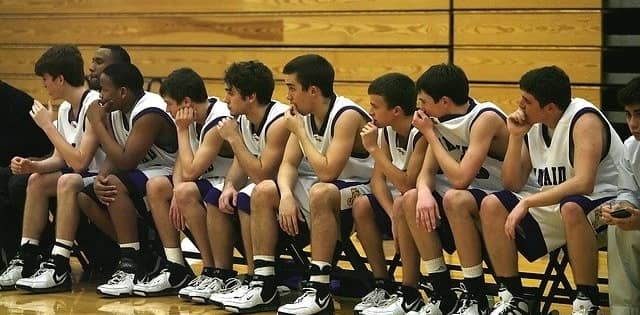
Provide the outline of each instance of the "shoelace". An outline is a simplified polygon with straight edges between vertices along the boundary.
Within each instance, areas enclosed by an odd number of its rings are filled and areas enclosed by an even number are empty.
[[[294,304],[302,302],[306,297],[317,294],[317,289],[309,287],[305,287],[304,289],[303,287],[303,294],[295,300]]]
[[[200,275],[190,281],[188,285],[189,287],[193,287],[195,288],[199,287],[202,283],[209,280],[211,278],[209,277],[204,275]]]
[[[397,300],[398,302],[399,297],[397,294],[393,294],[388,297],[388,298],[384,300],[379,303],[378,307],[385,307],[394,304]]]
[[[376,288],[361,299],[362,303],[367,304],[374,306],[378,306],[382,304],[381,303],[385,301],[390,297],[389,293],[385,290],[381,288]]]
[[[20,259],[12,259],[9,263],[9,265],[6,269],[2,274],[3,276],[10,272],[14,269],[21,266],[24,266],[24,262]]]
[[[120,269],[113,274],[111,279],[108,280],[107,284],[114,285],[112,284],[117,284],[121,282],[126,278],[128,274]]]
[[[51,263],[47,262],[43,262],[40,266],[40,268],[29,278],[36,278],[49,270],[55,270],[55,265]]]
[[[223,294],[227,294],[235,291],[241,287],[242,287],[242,283],[239,279],[235,278],[228,278],[224,283],[219,292],[219,293]]]

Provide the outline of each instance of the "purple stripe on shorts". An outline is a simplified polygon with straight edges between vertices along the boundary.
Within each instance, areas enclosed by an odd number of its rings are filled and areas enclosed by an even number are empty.
[[[248,214],[250,214],[251,211],[250,206],[250,196],[243,192],[239,192],[237,196],[237,209],[242,211]]]
[[[210,181],[209,181],[205,179],[199,179],[194,183],[197,185],[200,195],[204,198],[207,194],[213,187],[213,186]]]
[[[218,207],[219,205],[219,200],[221,193],[222,192],[215,187],[212,187],[206,194],[203,199],[206,202],[214,206]]]
[[[362,182],[354,181],[350,181],[336,180],[332,182],[338,189],[339,190],[345,189],[346,188],[360,185],[364,185],[368,184],[368,181]]]

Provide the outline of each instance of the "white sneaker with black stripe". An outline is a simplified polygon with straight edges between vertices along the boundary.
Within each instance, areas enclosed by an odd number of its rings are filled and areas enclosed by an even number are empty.
[[[334,314],[334,309],[333,300],[331,295],[326,288],[327,293],[322,295],[318,293],[317,284],[311,282],[307,282],[306,286],[302,288],[303,294],[292,303],[283,305],[278,308],[278,315],[304,315],[327,314]]]
[[[193,277],[193,274],[189,268],[172,262],[167,262],[166,268],[162,269],[159,274],[147,281],[135,283],[133,287],[133,294],[140,296],[160,296],[173,295],[177,294],[180,289],[186,286]]]
[[[41,263],[40,268],[30,277],[17,280],[16,284],[16,288],[35,293],[45,293],[70,291],[72,285],[71,276],[69,268],[57,268],[53,258],[50,258],[48,261]]]
[[[224,310],[235,313],[245,313],[264,312],[275,311],[279,305],[279,294],[275,287],[271,293],[264,291],[264,282],[255,276],[249,286],[249,290],[244,295],[231,299],[226,300],[224,304]]]

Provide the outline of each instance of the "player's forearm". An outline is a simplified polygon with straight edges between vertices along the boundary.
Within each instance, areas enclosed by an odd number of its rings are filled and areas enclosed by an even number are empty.
[[[187,180],[189,181],[194,180],[201,174],[195,174],[193,167],[193,163],[194,155],[191,146],[188,130],[178,130],[178,163],[176,165],[174,172],[174,180],[177,172],[179,174],[181,179]]]
[[[510,136],[508,145],[502,167],[502,179],[504,188],[511,191],[520,191],[525,184],[529,174],[523,174],[524,170],[522,160],[522,146],[524,145],[524,141],[523,137],[515,136]]]
[[[411,180],[406,172],[397,168],[385,154],[381,150],[377,150],[371,153],[375,161],[375,167],[379,169],[384,175],[399,191],[403,193],[415,187],[415,182]]]
[[[379,203],[383,208],[386,213],[391,217],[392,213],[393,205],[393,201],[392,196],[388,188],[388,187],[384,181],[376,180],[371,179],[371,188],[374,195]]]
[[[317,150],[308,137],[305,132],[305,134],[297,136],[304,155],[309,163],[311,167],[318,176],[322,181],[330,181],[336,179],[340,173],[330,169],[327,157],[322,154]]]
[[[57,171],[61,169],[66,166],[64,159],[55,152],[52,156],[46,159],[39,161],[33,161],[35,168],[35,172],[42,173],[47,173]]]

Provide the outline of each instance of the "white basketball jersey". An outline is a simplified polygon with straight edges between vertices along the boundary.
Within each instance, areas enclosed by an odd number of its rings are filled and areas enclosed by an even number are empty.
[[[171,117],[166,111],[166,103],[160,95],[150,92],[146,92],[134,106],[128,118],[120,111],[111,112],[111,119],[114,135],[117,142],[124,148],[131,130],[137,119],[148,113],[157,113],[161,115],[166,119],[173,121]],[[166,166],[171,167],[175,164],[176,152],[169,152],[153,144],[143,159],[136,168],[142,170],[152,166]]]
[[[323,124],[320,128],[316,128],[312,114],[304,116],[304,123],[307,134],[312,141],[315,147],[321,154],[326,155],[327,151],[335,133],[335,129],[340,127],[336,123],[341,114],[347,110],[354,110],[358,112],[369,120],[371,119],[368,113],[362,107],[350,100],[340,96],[336,96],[331,102],[329,112]],[[363,181],[368,181],[371,176],[373,164],[373,158],[368,154],[362,157],[357,157],[351,154],[345,166],[338,179],[357,179]],[[305,157],[301,163],[308,163]]]
[[[81,99],[77,121],[73,121],[71,118],[71,104],[66,101],[59,106],[58,113],[57,127],[58,131],[73,147],[77,147],[80,145],[85,129],[86,119],[86,115],[88,108],[94,101],[100,98],[99,92],[92,90],[86,90]],[[105,158],[104,152],[98,147],[93,159],[86,170],[92,172],[98,172],[100,166]]]
[[[192,151],[196,152],[203,141],[205,136],[208,131],[217,126],[218,122],[225,118],[230,118],[231,115],[227,104],[214,97],[210,97],[208,101],[210,105],[208,111],[207,117],[199,132],[196,127],[196,123],[193,122],[189,129],[190,140]],[[218,155],[207,169],[200,177],[204,178],[224,177],[234,158],[232,157],[225,157]]]
[[[454,159],[460,163],[469,146],[471,131],[473,124],[480,115],[487,111],[491,111],[495,112],[506,120],[506,116],[503,111],[494,104],[489,102],[479,103],[472,99],[469,100],[470,105],[466,114],[460,115],[448,115],[440,118],[435,127],[439,134],[440,141]],[[487,156],[478,173],[469,187],[492,191],[503,189],[501,177],[502,167],[502,160]]]
[[[265,114],[261,123],[254,128],[248,118],[244,115],[242,115],[238,118],[240,131],[243,140],[247,148],[254,156],[259,157],[266,146],[266,139],[268,128],[279,118],[284,116],[285,111],[289,110],[290,107],[277,101],[272,100],[271,102],[267,107]]]
[[[409,159],[414,149],[414,146],[421,136],[420,132],[416,127],[412,127],[409,133],[406,145],[404,147],[400,145],[398,136],[391,126],[388,126],[382,129],[382,134],[387,142],[391,154],[392,164],[397,168],[403,171],[407,170]]]
[[[624,151],[624,145],[615,131],[598,108],[584,99],[574,98],[563,114],[556,127],[552,132],[552,136],[548,136],[548,128],[542,124],[535,124],[529,131],[526,138],[532,165],[532,172],[541,190],[547,189],[560,184],[574,176],[573,159],[573,138],[572,134],[574,125],[578,118],[585,113],[596,113],[607,126],[609,134],[609,143],[604,143],[604,148],[608,149],[605,156],[601,160],[597,170],[594,192],[589,196],[595,199],[614,194],[617,192],[618,171]]]

